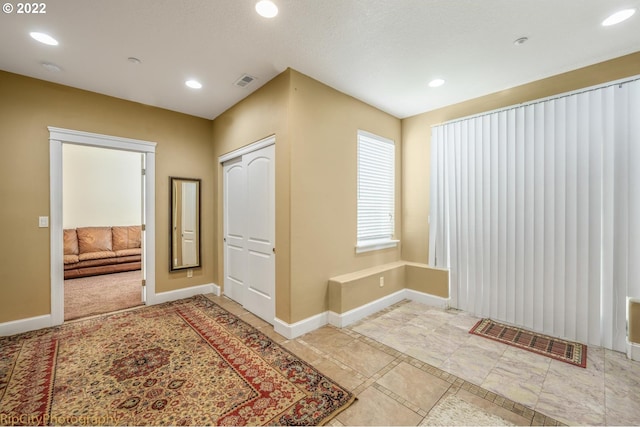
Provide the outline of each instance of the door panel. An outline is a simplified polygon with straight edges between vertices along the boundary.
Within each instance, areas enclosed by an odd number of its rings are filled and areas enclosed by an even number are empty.
[[[244,278],[246,266],[245,231],[246,227],[244,218],[246,185],[245,169],[241,159],[235,159],[223,164],[224,191],[224,294],[243,305],[244,299]]]
[[[248,263],[245,293],[245,305],[247,309],[272,324],[275,317],[275,219],[275,146],[271,145],[260,150],[245,155],[242,161],[246,163],[247,187],[247,251]]]

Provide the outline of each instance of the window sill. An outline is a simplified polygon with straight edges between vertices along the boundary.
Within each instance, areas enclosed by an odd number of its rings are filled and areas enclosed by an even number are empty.
[[[356,253],[361,253],[378,250],[396,247],[400,241],[398,240],[384,239],[379,240],[374,240],[363,242],[358,242],[355,249]]]

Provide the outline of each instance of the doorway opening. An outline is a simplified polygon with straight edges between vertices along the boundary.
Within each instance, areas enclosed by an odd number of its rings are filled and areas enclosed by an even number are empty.
[[[90,133],[72,130],[49,127],[50,137],[50,191],[51,203],[50,210],[51,280],[51,325],[60,325],[65,321],[64,263],[65,247],[63,184],[63,146],[73,145],[123,151],[136,154],[143,165],[142,169],[140,204],[141,221],[139,234],[140,248],[140,273],[142,282],[140,288],[140,300],[150,304],[155,304],[155,143],[151,142]],[[123,225],[124,230],[118,230],[126,234],[125,245],[133,244],[130,240],[136,241],[135,232]],[[96,231],[106,240],[106,229],[89,231]],[[95,249],[104,249],[97,242]],[[118,248],[125,251],[122,255],[127,256],[126,248]],[[96,239],[94,237],[86,237],[89,241]],[[119,238],[123,237],[121,232]]]
[[[141,237],[142,207],[144,196],[143,174],[144,158],[142,153],[68,143],[63,143],[63,213],[64,269],[64,321],[136,307],[144,304]]]

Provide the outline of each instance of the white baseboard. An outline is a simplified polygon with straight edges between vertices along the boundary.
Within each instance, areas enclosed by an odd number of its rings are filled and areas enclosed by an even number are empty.
[[[356,308],[340,314],[332,311],[327,311],[297,322],[293,324],[289,324],[277,318],[274,320],[274,330],[281,335],[289,339],[293,339],[328,324],[341,328],[345,327],[398,302],[407,299],[428,305],[443,308],[448,307],[449,299],[439,297],[409,289],[403,289],[394,293]]]
[[[405,299],[441,308],[447,308],[449,305],[449,299],[440,297],[409,289],[403,289],[394,293],[374,301],[341,314],[329,311],[328,319],[330,324],[340,328],[345,327],[381,310]]]
[[[0,325],[0,336],[8,336],[30,331],[44,328],[52,326],[52,318],[50,314],[39,316],[2,323]]]
[[[213,293],[218,296],[220,295],[220,287],[212,283],[201,285],[191,287],[159,293],[153,295],[149,295],[147,299],[147,305],[153,305],[173,301],[190,297],[201,294]]]
[[[328,317],[329,324],[340,328],[345,327],[353,323],[407,298],[406,295],[406,289],[403,289],[394,293],[381,298],[341,314],[330,311]]]
[[[328,322],[328,312],[324,312],[291,324],[289,324],[277,318],[274,319],[274,331],[288,339],[293,339],[326,325]]]
[[[444,298],[421,292],[410,289],[404,289],[405,293],[406,293],[405,298],[413,301],[440,308],[445,309],[449,308],[450,300],[449,298]]]
[[[627,357],[635,361],[640,361],[640,344],[632,343],[631,342],[627,342]]]
[[[219,296],[221,296],[221,290],[220,286],[213,283],[212,282],[211,286],[213,286],[213,291],[214,295]]]

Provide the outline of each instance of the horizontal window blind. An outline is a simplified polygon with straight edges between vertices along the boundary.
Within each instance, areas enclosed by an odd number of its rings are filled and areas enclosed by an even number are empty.
[[[358,131],[358,191],[357,214],[357,239],[359,243],[369,241],[391,239],[394,233],[395,146],[393,141],[362,131]]]

